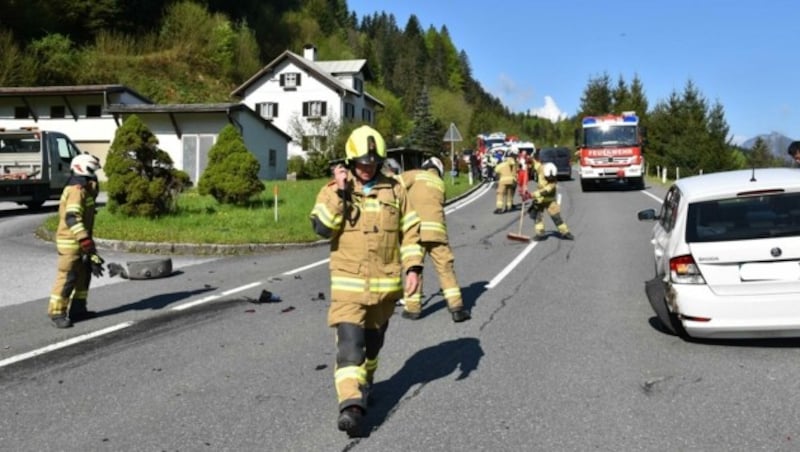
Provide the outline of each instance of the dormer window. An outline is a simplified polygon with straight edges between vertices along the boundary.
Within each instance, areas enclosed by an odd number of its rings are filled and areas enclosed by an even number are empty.
[[[289,73],[285,73],[280,75],[280,86],[286,89],[295,89],[301,85],[301,73],[295,73],[291,72]]]
[[[354,84],[354,88],[359,94],[363,94],[363,82],[362,80],[358,78],[353,78]]]

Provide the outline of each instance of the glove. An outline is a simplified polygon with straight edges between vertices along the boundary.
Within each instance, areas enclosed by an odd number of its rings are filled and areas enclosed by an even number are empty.
[[[79,244],[83,252],[88,255],[95,254],[96,252],[96,247],[94,241],[90,238],[85,238],[80,240]]]
[[[91,272],[93,276],[98,277],[102,277],[104,273],[105,269],[103,265],[105,261],[101,257],[95,253],[87,255],[89,256],[89,263],[91,268]]]

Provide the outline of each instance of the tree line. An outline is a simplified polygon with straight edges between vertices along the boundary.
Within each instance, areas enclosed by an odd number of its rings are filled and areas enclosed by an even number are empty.
[[[401,29],[393,13],[377,12],[360,18],[348,9],[346,0],[241,0],[234,2],[223,0],[28,0],[22,9],[15,0],[0,0],[0,86],[29,86],[124,83],[158,103],[230,102],[230,92],[286,49],[300,51],[306,43],[316,45],[320,60],[365,58],[373,78],[365,88],[386,105],[376,118],[376,127],[386,136],[389,146],[411,146],[448,156],[450,146],[441,141],[450,123],[455,123],[467,141],[458,144],[469,149],[478,133],[503,131],[539,145],[571,145],[582,115],[636,111],[649,130],[648,161],[653,165],[682,167],[682,175],[773,163],[764,153],[748,152],[733,145],[721,103],[710,104],[690,80],[682,92],[675,92],[650,108],[643,83],[636,75],[629,83],[621,76],[615,81],[606,73],[590,78],[581,97],[579,112],[555,124],[547,119],[512,111],[474,79],[468,55],[453,42],[446,26],[424,28],[413,14]],[[356,124],[347,124],[331,132],[328,149],[317,149],[320,162],[340,154],[345,136]]]

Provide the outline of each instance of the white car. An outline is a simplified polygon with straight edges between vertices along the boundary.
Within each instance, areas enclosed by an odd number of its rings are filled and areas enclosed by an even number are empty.
[[[652,239],[655,261],[655,278],[646,284],[647,296],[661,323],[673,333],[683,337],[724,338],[800,337],[800,170],[787,168],[770,168],[715,173],[679,179],[669,188],[659,212],[652,208],[638,212],[638,220],[655,220]]]

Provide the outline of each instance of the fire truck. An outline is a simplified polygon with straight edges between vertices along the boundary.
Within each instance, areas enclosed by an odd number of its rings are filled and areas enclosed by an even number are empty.
[[[618,115],[610,114],[598,116],[587,116],[582,119],[581,128],[575,131],[575,143],[580,162],[580,182],[583,191],[589,191],[601,182],[623,181],[636,190],[644,189],[644,161],[643,150],[645,142],[646,130],[640,126],[639,119],[635,112],[629,111]]]

